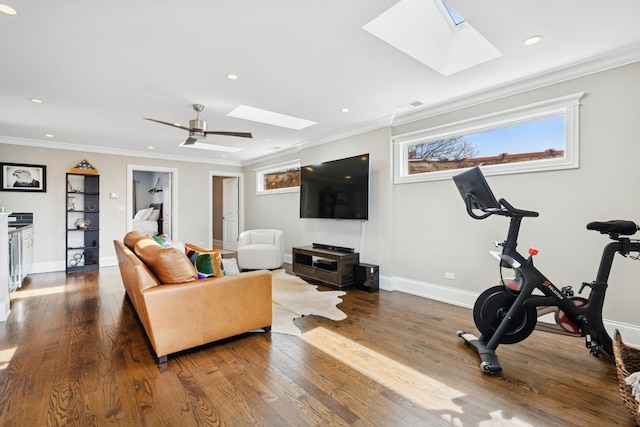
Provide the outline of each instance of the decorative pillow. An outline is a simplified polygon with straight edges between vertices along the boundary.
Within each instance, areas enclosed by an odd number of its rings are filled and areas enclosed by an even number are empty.
[[[199,279],[202,279],[213,276],[220,277],[224,275],[222,264],[222,259],[219,250],[215,249],[204,249],[188,243],[185,243],[185,253],[196,269]]]
[[[160,210],[158,209],[153,209],[147,220],[152,221],[156,221],[160,219]]]
[[[162,284],[178,284],[194,281],[199,277],[193,265],[190,261],[182,252],[175,248],[171,247],[164,248],[160,246],[152,239],[139,239],[134,248],[134,252],[147,266],[156,276]]]
[[[169,247],[173,246],[173,243],[169,235],[165,233],[155,236],[151,236],[154,240],[158,244],[163,247]]]
[[[134,217],[134,220],[138,220],[142,221],[147,219],[151,214],[154,208],[145,208],[147,209],[142,209],[137,212]]]
[[[238,261],[234,258],[223,258],[222,260],[222,264],[225,276],[235,275],[239,274],[239,270],[237,262]]]
[[[274,244],[274,233],[270,232],[254,232],[252,233],[251,234],[251,243],[254,244]]]

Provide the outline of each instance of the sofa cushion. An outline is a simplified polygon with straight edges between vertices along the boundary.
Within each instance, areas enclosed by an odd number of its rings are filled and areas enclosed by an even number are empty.
[[[171,247],[163,248],[150,238],[138,240],[134,248],[134,252],[147,266],[156,276],[162,284],[178,284],[197,280],[198,275],[193,265],[187,257],[178,249]]]
[[[222,266],[222,259],[219,250],[215,249],[204,249],[189,243],[185,243],[185,253],[192,263],[196,270],[200,280],[211,276],[219,277],[223,276],[224,272]]]
[[[143,234],[139,231],[134,230],[127,233],[124,238],[123,242],[129,249],[133,251],[136,244],[139,240],[143,239],[147,239],[150,237],[147,235]]]

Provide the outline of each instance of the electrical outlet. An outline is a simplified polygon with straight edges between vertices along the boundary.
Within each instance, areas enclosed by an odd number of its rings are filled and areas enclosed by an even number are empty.
[[[444,275],[445,279],[455,280],[455,274],[452,272],[445,272]]]

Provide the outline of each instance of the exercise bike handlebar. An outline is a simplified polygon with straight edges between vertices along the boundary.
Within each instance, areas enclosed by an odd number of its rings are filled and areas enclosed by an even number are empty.
[[[498,202],[508,210],[510,214],[509,216],[532,217],[538,217],[540,213],[533,211],[525,210],[513,207],[512,205],[507,202],[504,198],[500,198]]]
[[[475,213],[473,209],[473,201],[474,197],[472,193],[468,193],[465,197],[465,203],[467,212],[473,219],[484,219],[492,215],[498,215],[512,217],[538,217],[540,213],[516,208],[509,203],[503,198],[498,199],[502,208],[479,208],[484,213],[480,214]]]

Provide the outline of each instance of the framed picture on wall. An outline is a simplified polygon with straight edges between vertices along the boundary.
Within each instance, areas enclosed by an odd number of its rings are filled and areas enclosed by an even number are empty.
[[[46,166],[42,165],[19,164],[13,163],[0,163],[0,191],[44,192],[46,192]]]

